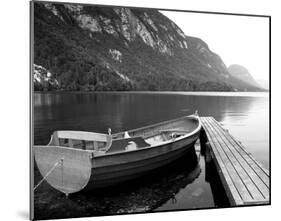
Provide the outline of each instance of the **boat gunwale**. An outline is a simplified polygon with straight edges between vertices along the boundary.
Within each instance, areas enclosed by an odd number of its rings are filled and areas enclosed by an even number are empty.
[[[189,116],[185,116],[174,119],[169,120],[160,122],[145,126],[133,129],[131,129],[127,131],[128,133],[135,132],[139,130],[141,130],[148,129],[152,127],[162,125],[160,124],[165,124],[172,123],[172,122],[187,118],[198,118],[199,120],[199,116],[193,115],[187,115]],[[112,136],[116,136],[121,134],[125,132],[126,131],[121,131],[123,132],[117,132],[119,133],[112,134]]]
[[[35,146],[58,147],[64,149],[71,149],[73,150],[92,153],[92,158],[100,158],[112,156],[116,155],[120,155],[135,152],[142,151],[146,150],[151,149],[172,143],[174,143],[180,141],[197,133],[201,130],[202,126],[200,119],[198,115],[187,115],[189,116],[185,116],[178,118],[166,121],[164,121],[154,124],[126,131],[129,132],[127,133],[134,132],[140,130],[147,129],[151,127],[158,126],[162,124],[166,124],[174,122],[183,119],[187,118],[196,119],[198,122],[198,126],[192,131],[191,132],[179,137],[165,141],[164,141],[159,144],[155,144],[147,147],[134,149],[135,150],[118,151],[110,153],[106,153],[98,154],[93,150],[86,150],[56,145],[51,145],[53,134],[48,144],[46,145],[34,145],[35,148]],[[114,136],[124,133],[125,131],[121,132],[117,133],[111,135]]]
[[[159,144],[155,144],[147,147],[124,151],[118,151],[110,153],[100,154],[102,155],[95,155],[94,153],[94,158],[107,157],[107,156],[118,155],[122,154],[129,153],[151,149],[172,143],[174,143],[180,141],[197,133],[201,130],[202,125],[200,120],[199,117],[192,115],[194,116],[186,116],[183,118],[191,117],[189,118],[197,119],[198,121],[198,125],[196,129],[195,129],[191,132],[179,137],[165,141],[164,141]],[[177,119],[172,121],[175,121],[181,119],[181,118]],[[157,124],[153,125],[150,126],[156,126]],[[162,122],[158,124],[165,123],[163,122]],[[139,129],[135,129],[133,130],[137,130]],[[145,127],[148,128],[150,127]]]

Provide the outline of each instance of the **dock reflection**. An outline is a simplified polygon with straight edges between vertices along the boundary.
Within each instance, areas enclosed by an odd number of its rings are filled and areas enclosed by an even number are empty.
[[[210,184],[210,186],[214,202],[215,207],[222,208],[230,207],[230,203],[228,199],[225,191],[221,181],[217,170],[216,169],[214,162],[211,157],[209,151],[206,147],[204,142],[200,142],[201,148],[201,152],[200,154],[204,157],[205,163],[205,181]],[[201,139],[205,137],[201,136]]]

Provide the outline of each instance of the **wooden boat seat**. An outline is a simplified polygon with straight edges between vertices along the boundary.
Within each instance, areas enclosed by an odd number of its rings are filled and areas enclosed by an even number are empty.
[[[108,152],[125,151],[126,149],[126,148],[129,144],[129,142],[134,142],[137,146],[137,148],[142,148],[151,146],[141,137],[132,137],[130,138],[122,139],[112,140],[112,144],[107,151],[108,154]]]
[[[192,131],[193,130],[188,130],[174,129],[167,129],[163,130],[160,130],[160,132],[166,133],[164,132],[169,133],[175,133],[182,134],[186,134]]]
[[[54,145],[61,146],[65,146],[73,148],[88,150],[98,150],[107,151],[108,149],[111,145],[112,139],[111,135],[90,132],[78,131],[55,131],[52,136],[52,142]]]

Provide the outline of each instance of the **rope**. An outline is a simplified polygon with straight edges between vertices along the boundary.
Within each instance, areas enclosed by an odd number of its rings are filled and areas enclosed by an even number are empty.
[[[51,173],[61,162],[62,164],[62,160],[61,160],[57,162],[53,165],[53,166],[40,181],[34,188],[33,191],[35,191],[42,183]]]

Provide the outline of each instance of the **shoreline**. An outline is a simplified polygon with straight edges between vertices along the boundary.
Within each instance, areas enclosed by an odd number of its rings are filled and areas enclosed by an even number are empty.
[[[267,97],[270,95],[270,91],[254,92],[243,92],[215,91],[35,91],[32,93],[37,94],[143,94],[174,95],[181,95],[202,96],[228,96],[247,97]]]

